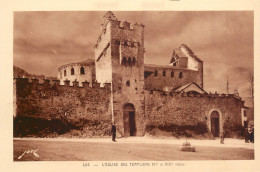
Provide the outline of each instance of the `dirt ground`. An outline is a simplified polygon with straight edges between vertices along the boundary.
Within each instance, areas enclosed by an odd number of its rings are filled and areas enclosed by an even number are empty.
[[[254,151],[252,142],[246,144],[239,140],[227,140],[224,145],[220,144],[217,140],[194,140],[188,141],[196,148],[196,152],[182,152],[177,149],[185,140],[154,139],[120,139],[116,142],[113,142],[109,139],[43,139],[24,138],[20,139],[14,139],[14,145],[13,160],[16,161],[164,161],[187,160],[254,160]]]

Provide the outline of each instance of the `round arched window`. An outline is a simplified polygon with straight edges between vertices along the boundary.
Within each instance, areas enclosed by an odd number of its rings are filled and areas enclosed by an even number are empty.
[[[164,70],[163,72],[163,76],[166,76],[166,71]]]
[[[71,68],[71,75],[74,75],[74,68]]]
[[[125,56],[122,60],[122,64],[125,65],[126,65],[127,59],[126,61],[126,57]]]
[[[133,57],[132,65],[135,65],[136,61],[135,57]]]
[[[172,71],[171,73],[171,77],[174,77],[174,72]]]
[[[183,73],[181,71],[179,74],[179,78],[183,78]]]
[[[156,78],[158,76],[158,72],[159,71],[155,70],[154,75]]]
[[[85,74],[85,71],[84,67],[81,67],[80,70],[80,74]]]
[[[129,57],[128,60],[128,64],[131,65],[131,57]]]

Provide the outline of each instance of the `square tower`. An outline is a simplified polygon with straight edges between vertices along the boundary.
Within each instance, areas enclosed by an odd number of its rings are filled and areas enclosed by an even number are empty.
[[[124,136],[140,136],[144,135],[145,127],[145,109],[144,86],[144,24],[134,24],[132,28],[129,23],[125,21],[121,24],[116,18],[112,12],[107,12],[104,16],[104,21],[101,27],[102,31],[95,46],[95,53],[96,75],[97,82],[102,84],[107,83],[112,83],[111,91],[112,115],[112,121],[117,124],[119,132]]]

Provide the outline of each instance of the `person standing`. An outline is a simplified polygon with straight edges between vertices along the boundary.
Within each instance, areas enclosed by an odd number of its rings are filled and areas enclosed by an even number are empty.
[[[115,141],[116,137],[116,127],[115,122],[112,126],[111,133],[112,131],[112,141],[114,141],[115,143],[116,139]]]
[[[246,143],[250,142],[249,141],[248,137],[249,135],[248,128],[245,128],[244,132],[245,142]]]
[[[224,131],[221,131],[220,134],[220,143],[223,144],[224,144]]]

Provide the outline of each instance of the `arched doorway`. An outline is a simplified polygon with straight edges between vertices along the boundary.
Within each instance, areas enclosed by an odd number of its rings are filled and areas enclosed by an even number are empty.
[[[219,136],[220,126],[220,116],[218,112],[217,111],[213,111],[210,116],[211,124],[211,133],[212,133],[214,137],[218,137]]]
[[[124,136],[135,136],[136,134],[135,116],[135,109],[133,104],[127,103],[129,104],[126,104],[123,108],[123,112],[124,128]]]

